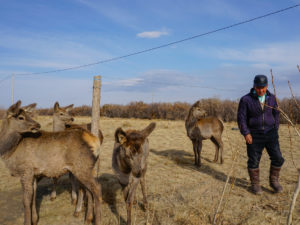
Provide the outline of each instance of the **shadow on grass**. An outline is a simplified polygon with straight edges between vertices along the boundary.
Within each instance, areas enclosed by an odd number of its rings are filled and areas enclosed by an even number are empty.
[[[171,149],[162,151],[158,151],[151,148],[150,152],[157,155],[167,158],[172,161],[173,161],[179,166],[183,168],[195,171],[199,171],[225,183],[227,178],[227,174],[221,171],[219,171],[207,165],[202,164],[201,167],[196,167],[194,164],[194,155],[187,152],[183,150]],[[251,192],[249,182],[243,179],[230,177],[229,183],[230,182],[231,184],[234,178],[234,182],[235,186],[241,187],[249,192]],[[263,191],[267,192],[268,193],[273,193],[273,192],[266,188],[262,187]],[[208,162],[213,163],[211,162],[213,161],[206,158],[202,157],[200,158]]]
[[[116,217],[119,222],[120,220],[120,224],[126,224],[126,220],[119,214],[116,204],[116,194],[119,189],[121,189],[121,185],[119,185],[118,179],[112,174],[105,173],[98,177],[98,181],[101,185],[102,191],[102,195],[103,201],[107,203],[109,206],[111,211]]]

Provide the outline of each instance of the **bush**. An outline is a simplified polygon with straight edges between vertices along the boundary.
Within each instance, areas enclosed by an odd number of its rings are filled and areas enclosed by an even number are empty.
[[[103,105],[100,109],[100,115],[103,116],[113,118],[129,118],[152,119],[182,120],[185,119],[191,106],[191,104],[183,102],[167,103],[154,103],[150,104],[139,101],[137,102],[132,102],[126,105],[108,104]],[[239,100],[234,101],[228,100],[221,100],[217,98],[208,98],[199,100],[202,108],[206,111],[208,116],[216,116],[227,122],[236,121],[237,117],[237,112]],[[290,98],[286,98],[279,101],[279,104],[282,110],[291,118],[293,122],[298,123],[300,122],[300,111],[294,100]],[[73,108],[71,112],[75,116],[91,116],[92,112],[92,107],[85,105]],[[37,110],[40,115],[53,115],[53,108],[49,109],[39,109]],[[280,123],[287,123],[287,121],[282,117],[280,117]],[[0,109],[0,116],[5,114],[5,110]],[[297,98],[298,105],[300,105],[300,98]]]

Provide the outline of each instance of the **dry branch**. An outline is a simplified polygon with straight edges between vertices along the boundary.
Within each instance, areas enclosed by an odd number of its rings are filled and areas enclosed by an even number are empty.
[[[298,169],[299,177],[298,176],[298,181],[295,191],[293,195],[293,198],[290,206],[289,215],[287,221],[287,225],[290,225],[292,222],[292,214],[295,206],[296,200],[298,196],[300,189],[300,169]]]
[[[223,189],[221,197],[213,218],[213,225],[216,223],[217,217],[218,214],[223,200],[224,198],[225,192],[231,176],[231,174],[233,174],[236,163],[239,156],[239,152],[237,149],[234,153],[232,146],[230,145],[231,150],[233,154],[233,162],[229,172],[227,175],[226,181],[224,186]],[[234,180],[231,182],[233,182],[231,186],[230,193],[234,186],[235,179],[231,179]],[[219,216],[221,216],[221,215],[224,210],[225,209],[223,209]],[[228,135],[227,138],[229,141]]]
[[[298,168],[299,177],[298,178],[298,183],[295,191],[293,197],[290,207],[289,214],[287,221],[287,225],[290,225],[292,221],[292,216],[296,200],[299,193],[300,187],[300,169]],[[283,116],[294,128],[299,137],[300,137],[300,134],[296,126],[297,125],[294,125],[290,118],[281,110],[278,104],[276,110],[279,110]],[[276,93],[276,91],[274,83],[274,78],[271,69],[272,82],[274,90],[274,92],[276,100],[277,100]],[[298,66],[299,73],[300,71],[300,69],[298,64],[297,68]],[[268,107],[270,107],[269,105]],[[271,108],[273,108],[272,106]],[[292,93],[292,90],[291,91]],[[293,93],[292,94],[293,96]]]
[[[297,101],[294,95],[290,82],[288,80],[288,83],[292,97],[295,103],[295,104],[298,108],[300,111],[300,106]]]

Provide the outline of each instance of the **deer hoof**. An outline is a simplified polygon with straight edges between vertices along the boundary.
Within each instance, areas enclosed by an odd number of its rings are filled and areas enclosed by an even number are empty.
[[[86,225],[87,224],[91,224],[92,220],[92,219],[89,218],[85,220]]]
[[[51,196],[50,199],[52,201],[53,201],[57,198],[55,197]]]
[[[81,212],[74,212],[73,216],[75,217],[79,217],[80,213]]]
[[[143,204],[144,211],[147,211],[148,207],[148,203],[147,202]]]

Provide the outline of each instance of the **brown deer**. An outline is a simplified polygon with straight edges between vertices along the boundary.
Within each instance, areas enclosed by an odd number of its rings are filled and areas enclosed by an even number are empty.
[[[210,139],[215,145],[216,149],[215,156],[213,162],[218,162],[219,153],[220,151],[220,162],[223,163],[223,149],[222,134],[224,127],[223,123],[219,118],[215,117],[205,117],[206,113],[205,111],[201,109],[200,101],[198,101],[192,105],[190,109],[187,117],[185,121],[185,125],[187,133],[187,135],[191,140],[193,144],[193,148],[195,157],[195,165],[199,167],[201,166],[201,159],[200,159],[202,147],[202,140]]]
[[[70,171],[92,195],[93,203],[87,206],[91,206],[94,204],[95,224],[100,225],[101,211],[100,207],[101,203],[101,186],[93,176],[93,168],[98,157],[94,155],[100,148],[99,139],[89,132],[82,129],[72,129],[60,132],[49,132],[39,131],[40,125],[29,117],[24,109],[20,108],[21,102],[20,100],[8,109],[0,130],[0,155],[12,176],[19,176],[23,190],[24,216],[24,225],[36,225],[38,220],[36,208],[36,192],[37,180],[41,177],[59,177]],[[87,213],[86,222],[91,223],[93,216],[92,207],[87,208]]]
[[[131,209],[135,198],[136,188],[140,182],[143,196],[144,207],[147,208],[147,204],[145,181],[145,175],[147,168],[147,158],[149,154],[149,142],[147,138],[154,129],[156,124],[152,123],[141,131],[133,130],[124,131],[120,128],[117,129],[115,133],[115,143],[113,153],[112,162],[112,166],[114,171],[117,176],[122,188],[127,210],[127,225],[131,225]]]
[[[73,104],[64,107],[60,107],[59,103],[55,102],[54,106],[53,119],[53,131],[55,132],[59,131],[63,131],[66,129],[84,129],[90,131],[91,131],[91,124],[73,124],[74,119],[72,115],[71,116],[70,111],[73,107]],[[78,217],[82,209],[83,199],[84,196],[82,188],[80,188],[78,183],[71,173],[70,176],[72,187],[72,203],[75,204],[77,203],[76,208],[74,214],[74,216]],[[57,178],[53,178],[53,188],[51,194],[51,200],[54,200],[56,197],[56,192]],[[100,144],[102,144],[103,140],[103,135],[100,129],[98,133],[99,135]],[[78,198],[77,195],[77,191],[78,193]]]

